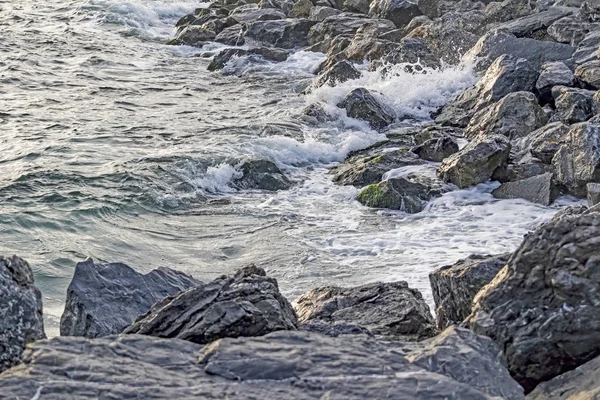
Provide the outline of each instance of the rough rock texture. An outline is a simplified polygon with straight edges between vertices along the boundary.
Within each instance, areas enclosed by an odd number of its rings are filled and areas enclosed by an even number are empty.
[[[600,303],[600,258],[598,254],[600,239],[600,214],[593,213],[576,217],[562,218],[542,226],[528,236],[491,283],[481,290],[474,299],[472,314],[465,320],[465,324],[477,333],[491,337],[500,347],[506,356],[511,375],[529,392],[538,384],[572,369],[600,355],[600,315],[597,308]]]
[[[511,146],[508,139],[505,136],[499,135],[488,137],[479,137],[470,142],[466,147],[444,160],[437,171],[438,177],[445,181],[450,182],[462,188],[485,182],[491,177],[496,169],[505,163],[510,152]]]
[[[569,126],[561,122],[552,122],[533,132],[526,138],[521,146],[523,151],[529,151],[534,156],[546,164],[551,164],[553,158],[556,153],[562,144],[564,144],[570,130]]]
[[[264,269],[253,266],[243,268],[232,277],[223,276],[208,284],[182,292],[176,296],[166,298],[153,306],[151,310],[124,331],[126,333],[136,333],[167,338],[178,338],[202,344],[224,337],[257,336],[279,330],[292,330],[297,328],[297,318],[289,303],[279,292],[276,280],[266,276]]]
[[[438,329],[443,329],[450,325],[459,323],[469,316],[472,310],[472,301],[476,294],[495,277],[498,272],[507,262],[511,253],[496,255],[471,255],[465,259],[461,259],[454,264],[443,266],[429,274],[429,279],[432,287],[433,297],[436,307],[436,322]]]
[[[362,88],[358,88],[354,90],[341,102],[337,106],[346,110],[348,116],[368,122],[371,127],[376,130],[381,130],[394,122],[395,116],[394,111],[376,99],[367,89]]]
[[[384,208],[398,210],[410,213],[417,213],[423,210],[427,201],[442,194],[441,186],[435,180],[424,177],[412,176],[396,177],[385,180],[377,184],[370,185],[362,190],[356,198],[359,202],[369,207],[378,208]]]
[[[298,0],[294,5],[288,15],[289,18],[309,18],[310,12],[313,7],[313,3],[309,0]]]
[[[356,79],[360,78],[361,74],[351,63],[345,60],[343,60],[336,63],[327,69],[317,77],[311,86],[310,90],[324,86],[332,86],[332,87],[350,80]]]
[[[580,366],[574,370],[567,372],[537,386],[536,389],[527,396],[527,400],[545,400],[549,399],[556,400],[596,400],[600,398],[600,357],[597,357],[592,360]]]
[[[329,17],[340,14],[342,11],[331,7],[321,6],[316,6],[311,9],[308,19],[312,21],[316,21],[320,22]]]
[[[556,86],[564,86],[571,87],[576,85],[577,81],[573,73],[564,62],[556,61],[558,62],[552,62],[544,63],[541,68],[541,71],[535,86],[540,98],[544,102],[549,102],[553,101],[552,88]]]
[[[433,318],[428,307],[419,291],[409,288],[405,281],[389,283],[376,283],[350,288],[345,288],[330,286],[313,289],[298,298],[292,303],[300,322],[321,321],[333,324],[341,322],[355,324],[366,328],[375,335],[394,340],[419,340],[433,336],[436,332]]]
[[[503,23],[494,26],[494,29],[505,30],[518,37],[526,37],[533,38],[546,35],[546,29],[556,21],[573,13],[577,9],[568,7],[550,7],[549,9],[529,15],[525,16]]]
[[[305,331],[318,333],[326,336],[335,337],[346,335],[362,335],[373,336],[367,328],[354,324],[342,322],[330,323],[318,320],[313,320],[299,325],[299,329]]]
[[[334,38],[339,35],[346,37],[352,38],[360,27],[366,23],[375,23],[377,28],[380,33],[384,33],[396,29],[395,25],[390,21],[386,20],[373,20],[364,15],[348,13],[345,12],[340,14],[329,17],[318,23],[311,28],[308,37],[309,44],[315,44],[324,41],[330,41]]]
[[[270,191],[284,190],[289,188],[292,184],[289,180],[277,166],[273,162],[266,160],[251,160],[243,162],[240,168],[242,176],[233,180],[233,184],[237,187],[245,189],[258,189]]]
[[[373,0],[370,5],[369,16],[376,18],[386,19],[392,21],[397,28],[402,28],[408,25],[411,20],[415,17],[422,15],[422,13],[417,4],[407,0]]]
[[[227,63],[234,57],[249,56],[255,56],[263,58],[270,61],[276,61],[281,62],[287,60],[289,52],[282,50],[260,47],[258,48],[246,49],[234,48],[224,49],[214,56],[211,62],[207,68],[210,71],[216,71],[224,68]]]
[[[522,198],[531,202],[541,204],[547,206],[553,203],[560,193],[554,184],[552,172],[543,174],[520,180],[511,182],[505,182],[499,187],[492,191],[492,195],[497,198],[508,199]]]
[[[579,79],[595,89],[600,89],[600,60],[594,60],[582,64],[577,67],[575,71],[575,76]]]
[[[111,334],[120,333],[141,315],[149,311],[152,305],[166,297],[174,295],[182,291],[203,283],[183,273],[166,268],[156,269],[144,275],[137,272],[128,266],[120,263],[96,264],[90,259],[83,262],[77,263],[72,280],[67,290],[67,295],[64,312],[61,318],[60,331],[61,336],[82,336],[92,338],[106,336]]]
[[[289,19],[284,20],[257,21],[250,23],[244,37],[249,38],[281,48],[286,49],[292,49],[296,47],[305,46],[309,45],[307,37],[309,31],[316,22],[305,19],[299,19],[295,20]]]
[[[431,139],[412,149],[412,151],[422,159],[430,161],[439,162],[455,153],[459,151],[459,146],[454,138],[447,136],[442,136],[444,137]]]
[[[19,362],[25,346],[34,341],[45,338],[42,311],[42,299],[41,292],[34,285],[34,279],[32,270],[26,261],[16,256],[7,257],[0,256],[0,373]]]
[[[586,121],[600,111],[600,105],[596,100],[594,95],[597,92],[588,90],[561,86],[557,86],[552,89],[552,95],[555,100],[556,111],[551,120],[564,122],[568,124],[572,124]]]
[[[586,187],[587,189],[587,194],[588,206],[591,207],[595,206],[596,204],[600,203],[600,184],[598,183],[588,183]]]

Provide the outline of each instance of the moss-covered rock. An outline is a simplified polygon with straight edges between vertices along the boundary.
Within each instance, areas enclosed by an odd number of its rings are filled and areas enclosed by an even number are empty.
[[[436,186],[434,182],[425,178],[416,179],[415,177],[409,177],[407,178],[394,178],[375,184],[369,185],[360,192],[357,198],[358,201],[367,206],[375,208],[384,208],[404,211],[408,213],[417,213],[423,210],[425,203],[433,197],[441,195],[441,188]]]

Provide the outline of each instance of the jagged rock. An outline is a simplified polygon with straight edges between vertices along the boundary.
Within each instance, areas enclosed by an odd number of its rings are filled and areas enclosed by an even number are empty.
[[[311,9],[308,19],[312,21],[316,21],[320,22],[331,16],[339,15],[342,11],[331,7],[321,6],[316,6]]]
[[[547,30],[548,35],[557,42],[569,44],[573,46],[578,46],[579,44],[590,31],[598,29],[595,26],[587,21],[583,21],[578,15],[571,15],[560,19],[553,23]]]
[[[553,158],[556,153],[562,144],[564,144],[570,127],[561,122],[553,122],[533,132],[529,135],[531,142],[529,149],[530,153],[535,157],[547,164],[551,164]]]
[[[379,35],[379,31],[376,24],[370,23],[365,23],[356,32],[355,36],[349,44],[344,50],[345,56],[350,60],[358,61],[380,59],[382,56],[391,51],[397,46],[395,43],[378,39]]]
[[[298,47],[307,46],[309,43],[307,38],[309,30],[315,25],[316,21],[311,21],[307,19],[288,19],[284,20],[264,21],[257,21],[250,23],[244,37],[253,39],[260,42],[269,44],[284,49],[292,49]]]
[[[355,13],[368,14],[370,6],[371,0],[345,0],[343,4],[343,10],[349,12]]]
[[[559,193],[553,182],[553,175],[551,172],[517,181],[503,183],[500,187],[492,191],[492,195],[497,198],[508,199],[522,198],[531,202],[541,204],[547,206],[553,203]]]
[[[492,176],[492,180],[496,180],[502,183],[519,181],[545,174],[553,171],[551,166],[540,162],[540,161],[530,156],[526,156],[521,160],[501,166],[495,170]]]
[[[352,38],[360,27],[366,23],[374,23],[381,34],[396,29],[395,25],[390,21],[386,20],[373,20],[364,15],[344,12],[340,14],[329,17],[318,23],[312,27],[308,35],[308,40],[309,44],[315,44],[325,40],[329,42],[338,35],[349,38]]]
[[[350,62],[343,60],[336,63],[319,75],[311,86],[311,90],[323,86],[335,86],[346,81],[360,78],[361,74]]]
[[[67,295],[64,312],[61,318],[60,331],[61,336],[81,336],[92,338],[105,336],[120,333],[135,321],[137,317],[149,311],[152,305],[166,297],[174,295],[183,290],[202,285],[201,282],[183,273],[167,268],[156,269],[144,275],[137,272],[128,266],[120,263],[96,264],[90,259],[77,263],[72,280],[67,290]]]
[[[447,376],[487,394],[498,398],[515,400],[524,399],[523,388],[513,380],[506,368],[506,361],[497,345],[489,338],[475,334],[466,329],[453,326],[447,328],[439,335],[422,343],[423,348],[408,354],[407,358],[410,362],[427,370]]]
[[[215,37],[214,41],[228,45],[235,46],[241,46],[245,44],[245,40],[243,36],[244,34],[244,30],[242,25],[236,25],[226,28],[222,31]]]
[[[375,98],[367,89],[362,88],[358,88],[354,90],[341,102],[336,106],[346,110],[348,116],[354,118],[368,122],[371,127],[376,130],[382,130],[395,121],[395,112]]]
[[[588,183],[586,187],[587,187],[587,194],[588,206],[591,207],[595,206],[596,204],[600,203],[600,184],[598,183]]]
[[[553,101],[552,88],[556,86],[566,86],[571,87],[576,86],[577,81],[573,73],[564,62],[557,61],[559,62],[552,62],[544,63],[541,68],[541,71],[535,86],[541,100],[546,103]]]
[[[42,294],[34,284],[34,276],[29,264],[24,260],[16,256],[8,257],[0,256],[0,317],[0,365],[0,373],[14,365],[19,363],[24,349],[28,344],[46,337],[44,330],[42,311]]]
[[[437,122],[445,125],[466,127],[474,114],[479,111],[503,98],[510,93],[522,91],[532,91],[539,74],[537,70],[531,63],[524,59],[506,55],[502,55],[496,59],[476,85],[466,90],[443,107],[435,118]]]
[[[536,38],[540,36],[545,36],[547,28],[552,25],[555,21],[572,14],[577,10],[576,8],[566,7],[551,7],[546,10],[512,20],[498,25],[494,23],[493,29],[504,30],[518,37]]]
[[[552,94],[555,100],[556,112],[552,118],[555,121],[561,121],[570,124],[586,121],[598,113],[600,106],[596,101],[594,97],[595,91],[561,86],[557,86],[552,89]]]
[[[450,0],[419,0],[418,3],[419,9],[429,18],[437,18],[451,12],[467,12],[475,10],[482,10],[484,6],[483,2],[468,0],[462,0],[458,1]]]
[[[412,149],[412,151],[422,159],[430,161],[439,162],[455,153],[459,151],[459,145],[454,138],[447,136],[442,136],[444,137],[431,139]]]
[[[257,5],[253,4],[249,4],[237,8],[232,11],[229,15],[229,17],[238,23],[250,23],[255,21],[259,21],[282,20],[286,18],[285,14],[279,10],[271,8],[266,8],[262,9],[257,7]]]
[[[574,370],[567,372],[537,386],[534,391],[527,396],[527,400],[545,400],[549,399],[556,400],[575,400],[579,399],[584,400],[595,400],[600,398],[600,386],[599,382],[600,372],[600,357],[596,357],[590,361],[580,366]]]
[[[234,57],[251,56],[256,56],[271,61],[281,62],[287,60],[289,52],[282,50],[263,47],[249,49],[233,48],[224,49],[214,56],[211,62],[207,68],[210,71],[222,70],[228,62]]]
[[[379,183],[370,185],[363,189],[358,195],[357,200],[368,207],[393,209],[403,211],[407,213],[417,213],[423,210],[427,201],[442,194],[442,186],[433,179],[422,177],[407,176],[390,178]]]
[[[408,25],[411,20],[415,17],[422,15],[422,13],[417,4],[407,0],[372,0],[368,15],[374,18],[386,19],[393,22],[397,28],[402,28]]]
[[[298,0],[294,5],[288,15],[289,18],[308,18],[310,14],[311,10],[314,6],[310,0]]]
[[[571,45],[547,41],[543,41],[527,38],[519,38],[507,32],[498,31],[485,34],[463,58],[475,60],[475,70],[482,71],[488,68],[497,57],[504,54],[511,55],[529,60],[537,70],[545,63],[552,61],[562,61],[570,59],[575,49]]]
[[[307,106],[302,110],[302,114],[307,117],[311,122],[315,123],[323,123],[335,119],[326,111],[322,105],[317,103],[318,104],[311,104]]]
[[[317,0],[315,4],[315,6],[323,6],[333,8],[342,11],[343,9],[343,5],[344,1],[342,0]]]
[[[578,45],[576,50],[573,54],[573,61],[575,65],[580,65],[590,61],[594,61],[598,59],[597,54],[600,43],[600,30],[593,30],[586,34]]]
[[[575,217],[562,218],[542,226],[527,236],[519,248],[490,284],[483,288],[474,299],[472,314],[465,320],[465,324],[477,333],[489,336],[503,349],[512,376],[529,392],[537,385],[587,362],[600,354],[600,343],[597,339],[600,332],[600,315],[597,311],[600,302],[598,244],[600,240],[600,214],[594,213]]]
[[[397,64],[404,63],[413,64],[415,65],[411,66],[412,70],[422,70],[423,67],[432,68],[439,68],[440,64],[439,59],[434,56],[425,40],[420,38],[404,38],[399,41],[395,48],[385,54],[379,61],[384,63]]]
[[[476,138],[465,147],[456,153],[444,160],[437,171],[438,176],[443,180],[454,184],[463,188],[482,183],[488,180],[497,168],[506,162],[511,148],[509,141],[505,136],[499,135],[487,137],[480,137]]]
[[[300,330],[318,333],[325,336],[336,337],[344,335],[364,335],[373,336],[367,328],[354,324],[342,322],[332,323],[326,322],[319,320],[312,320],[305,323],[300,324]]]
[[[564,208],[557,212],[549,222],[550,223],[554,223],[561,219],[579,216],[588,210],[588,206],[581,205],[579,206],[569,206]]]
[[[527,0],[505,0],[501,2],[489,2],[485,9],[485,17],[487,24],[499,23],[509,21],[515,20],[522,17],[530,15],[534,12],[531,2]]]
[[[523,138],[535,130],[541,127],[547,123],[547,118],[544,112],[538,103],[537,99],[533,93],[527,92],[516,92],[507,95],[496,103],[476,113],[465,130],[466,137],[472,139],[479,135],[503,135],[512,140]]]
[[[420,165],[424,163],[419,157],[412,152],[402,149],[378,153],[371,155],[358,155],[350,157],[341,164],[330,170],[334,174],[333,181],[338,184],[343,185],[352,185],[360,188],[375,183],[380,182],[384,174],[389,171],[398,168],[411,165]]]
[[[279,10],[287,15],[292,9],[294,4],[294,0],[260,0],[257,5],[261,9],[266,9],[270,8]]]
[[[213,30],[208,29],[203,25],[198,26],[194,25],[189,25],[180,31],[176,38],[169,42],[169,44],[174,45],[185,45],[192,46],[201,47],[209,41],[213,41],[216,37],[217,33]]]
[[[267,276],[264,270],[255,266],[241,268],[233,277],[223,276],[205,285],[190,289],[172,297],[168,297],[154,305],[151,310],[126,329],[124,333],[136,333],[166,338],[177,338],[191,341],[195,343],[204,344],[223,337],[258,336],[279,330],[293,330],[297,328],[297,318],[289,303],[279,292],[276,280]]]
[[[600,89],[600,60],[594,60],[582,64],[577,67],[575,71],[575,76],[582,81],[589,85],[595,89]]]
[[[586,197],[586,184],[592,182],[600,183],[600,149],[597,144],[600,143],[600,123],[589,121],[572,125],[564,144],[559,149],[552,160],[552,164],[556,172],[556,182],[560,189],[576,196]]]
[[[236,179],[234,179],[233,184],[237,187],[244,189],[257,189],[271,191],[283,190],[287,189],[291,186],[291,182],[273,162],[265,160],[250,160],[242,163],[240,168],[242,176]]]
[[[323,321],[331,324],[340,322],[354,324],[367,328],[373,334],[387,339],[400,340],[419,340],[433,336],[436,332],[432,315],[420,292],[409,288],[405,281],[387,283],[373,283],[351,288],[344,288],[333,286],[320,287],[312,290],[299,297],[292,303],[300,322]]]

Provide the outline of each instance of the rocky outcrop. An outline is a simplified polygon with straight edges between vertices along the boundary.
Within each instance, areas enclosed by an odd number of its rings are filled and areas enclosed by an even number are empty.
[[[152,305],[168,296],[175,295],[180,292],[203,283],[183,273],[167,268],[156,269],[145,275],[137,272],[128,266],[120,263],[96,264],[90,259],[83,262],[77,263],[72,280],[67,290],[67,295],[64,312],[61,318],[60,330],[61,336],[82,336],[92,338],[106,336],[111,334],[120,333],[141,315],[149,311]]]
[[[45,334],[42,313],[42,294],[34,284],[34,276],[29,264],[24,260],[16,256],[8,257],[0,256],[0,373],[10,367],[20,362],[22,353],[26,346],[36,340],[45,339]]]
[[[493,279],[508,260],[510,253],[496,255],[472,255],[451,265],[444,266],[429,274],[429,279],[432,287],[433,297],[436,307],[436,322],[438,329],[443,329],[449,325],[461,323],[472,312],[472,300],[478,292]]]
[[[529,392],[539,384],[587,362],[600,354],[600,342],[596,339],[600,333],[600,314],[596,311],[600,300],[598,246],[600,239],[600,214],[593,213],[584,215],[559,219],[542,226],[528,236],[493,281],[479,292],[473,301],[473,313],[465,320],[465,324],[476,332],[490,337],[496,342],[506,355],[511,375]]]
[[[271,191],[283,190],[288,189],[291,185],[290,181],[283,172],[279,169],[275,163],[267,160],[249,160],[243,162],[240,167],[241,177],[234,179],[233,184],[237,187],[243,189],[257,189]]]
[[[365,121],[375,130],[382,130],[394,122],[395,118],[394,111],[381,102],[370,92],[362,87],[354,90],[342,101],[337,106],[340,108],[345,109],[349,117]]]
[[[263,269],[253,266],[243,268],[232,277],[223,276],[205,285],[182,292],[176,296],[168,297],[154,305],[151,310],[126,329],[124,333],[136,333],[166,338],[178,338],[204,344],[223,337],[256,336],[279,330],[293,330],[297,328],[297,318],[288,301],[280,294],[276,280],[267,276]]]
[[[300,322],[322,321],[331,324],[343,322],[357,325],[368,329],[372,334],[390,340],[419,340],[433,336],[436,332],[433,318],[428,307],[419,291],[409,288],[405,281],[389,283],[376,283],[350,288],[344,288],[333,286],[320,287],[312,290],[299,297],[292,303]]]
[[[554,184],[552,172],[539,175],[515,181],[506,182],[492,191],[492,195],[497,198],[506,199],[512,199],[521,198],[531,202],[541,204],[545,206],[551,205],[560,193]]]
[[[417,213],[423,210],[427,201],[442,194],[444,187],[434,179],[422,176],[412,175],[413,176],[395,177],[387,179],[377,184],[373,184],[368,186],[361,191],[357,197],[359,202],[369,207],[378,208],[384,208],[403,211],[407,213]]]

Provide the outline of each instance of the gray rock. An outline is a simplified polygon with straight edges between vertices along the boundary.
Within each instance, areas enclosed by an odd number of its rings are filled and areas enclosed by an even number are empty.
[[[569,44],[573,46],[578,46],[578,45],[590,31],[598,29],[597,27],[587,21],[582,20],[578,15],[571,15],[560,19],[554,22],[547,30],[548,35],[557,42]]]
[[[234,57],[251,56],[259,57],[271,61],[282,62],[288,59],[289,52],[282,50],[263,47],[249,49],[233,48],[224,49],[214,56],[207,68],[210,71],[215,71],[223,69],[228,62]]]
[[[288,15],[289,18],[308,18],[312,9],[314,6],[311,0],[298,0],[294,5]]]
[[[499,348],[491,339],[484,336],[477,335],[466,329],[453,326],[446,329],[439,335],[422,343],[423,348],[408,354],[407,358],[411,363],[427,370],[447,376],[487,394],[498,398],[515,400],[524,399],[523,388],[513,380],[506,368],[506,361],[503,357]]]
[[[588,210],[588,206],[581,205],[579,206],[568,206],[564,208],[557,212],[549,222],[550,223],[554,223],[561,219],[566,218],[575,217],[579,216]]]
[[[576,86],[577,81],[573,73],[564,62],[557,61],[559,62],[552,62],[544,63],[541,68],[541,71],[535,86],[540,98],[544,102],[549,102],[553,101],[552,92],[552,88],[556,86],[566,86],[571,87]]]
[[[572,124],[586,121],[595,115],[599,111],[600,107],[595,98],[595,91],[575,88],[570,88],[562,86],[557,86],[552,89],[552,94],[555,100],[556,113],[551,117],[555,121],[561,121],[568,124]]]
[[[431,139],[412,149],[412,151],[422,159],[430,161],[439,162],[455,153],[459,151],[459,146],[455,139],[449,136],[445,136],[440,138]]]
[[[407,0],[372,0],[368,15],[374,18],[386,19],[393,22],[397,28],[402,28],[408,25],[413,18],[422,15],[422,13],[417,4]]]
[[[572,14],[577,10],[576,8],[566,7],[551,7],[546,10],[522,17],[503,23],[493,25],[493,29],[504,30],[518,37],[538,38],[538,37],[546,35],[546,31],[555,21]]]
[[[384,208],[398,210],[408,213],[417,213],[423,210],[427,201],[434,197],[440,196],[443,191],[442,185],[432,179],[421,177],[407,176],[387,179],[377,184],[373,184],[368,186],[361,191],[357,197],[357,200],[364,205],[375,208]]]
[[[169,42],[169,44],[174,45],[185,45],[192,46],[201,47],[209,41],[213,41],[216,37],[217,33],[213,30],[209,29],[203,25],[198,26],[194,25],[189,25],[181,30],[178,34],[176,38]]]
[[[598,244],[600,240],[600,214],[595,213],[576,217],[563,218],[542,226],[526,237],[524,241],[493,281],[479,292],[474,300],[472,313],[464,322],[476,332],[490,337],[503,349],[512,376],[529,392],[537,385],[587,362],[600,354],[600,322],[597,310],[600,303]]]
[[[312,27],[308,35],[308,40],[309,44],[315,44],[325,40],[329,42],[338,35],[352,39],[360,27],[366,23],[375,23],[377,28],[380,33],[384,33],[396,29],[395,25],[391,21],[385,20],[373,20],[364,15],[344,12],[340,14],[329,17],[318,23]]]
[[[312,290],[299,297],[292,303],[300,322],[321,321],[332,324],[341,322],[359,325],[366,328],[373,334],[387,339],[400,340],[419,340],[433,336],[436,332],[433,318],[428,307],[419,291],[409,288],[405,281],[388,283],[374,283],[351,288],[344,288],[333,286],[320,287]]]
[[[303,331],[313,332],[332,337],[336,337],[344,335],[362,335],[373,336],[367,328],[354,324],[342,322],[331,323],[319,320],[312,320],[299,325],[299,329]]]
[[[319,22],[324,20],[329,17],[336,15],[339,15],[342,11],[331,7],[321,6],[316,6],[311,9],[309,16],[309,20]]]
[[[599,382],[600,372],[600,357],[596,357],[590,361],[580,366],[574,370],[567,372],[537,386],[534,391],[527,396],[527,400],[545,400],[549,399],[558,400],[574,400],[578,399],[585,400],[596,400],[600,398],[600,386]]]
[[[137,272],[128,266],[120,263],[96,264],[90,259],[83,262],[77,263],[72,280],[67,290],[67,295],[64,312],[61,318],[60,331],[61,336],[82,336],[90,338],[100,337],[122,332],[127,327],[135,321],[137,317],[149,311],[152,305],[166,297],[174,295],[182,291],[203,283],[183,273],[166,268],[156,269],[144,275]]]
[[[508,139],[505,136],[499,135],[488,137],[479,137],[470,142],[466,147],[444,160],[437,171],[438,177],[447,182],[451,182],[461,188],[465,188],[474,185],[487,181],[498,167],[504,164],[508,158],[511,147]]]
[[[526,137],[514,143],[513,153],[517,154],[517,158],[525,157],[530,154],[546,164],[551,164],[553,158],[561,145],[565,143],[570,127],[562,122],[552,122],[532,132]]]
[[[395,43],[378,39],[379,35],[379,30],[376,24],[372,23],[365,23],[357,30],[355,36],[344,50],[345,56],[350,60],[361,62],[364,60],[377,60],[394,49],[397,45]]]
[[[541,127],[547,123],[547,116],[539,105],[536,96],[529,92],[516,92],[507,95],[496,103],[476,113],[465,130],[465,134],[468,138],[472,139],[480,135],[488,136],[492,135],[503,135],[512,140],[523,138],[535,130]]]
[[[552,167],[546,164],[541,163],[540,161],[530,156],[526,156],[521,160],[515,163],[511,163],[501,166],[495,170],[492,176],[492,180],[496,180],[502,183],[519,181],[534,177],[548,173],[553,172]]]
[[[214,41],[228,45],[235,46],[241,46],[245,44],[245,40],[243,36],[244,34],[244,30],[242,25],[233,25],[233,26],[226,28],[222,31],[215,37]]]
[[[500,187],[492,191],[492,195],[497,198],[506,199],[512,199],[521,198],[529,201],[547,206],[553,203],[558,196],[559,192],[553,182],[553,175],[551,172],[517,181],[503,183]]]
[[[174,297],[168,297],[154,305],[151,310],[126,329],[124,333],[136,333],[166,338],[178,338],[204,344],[223,337],[258,336],[279,330],[293,330],[297,328],[297,319],[293,309],[288,302],[279,292],[276,280],[267,276],[263,269],[253,266],[241,268],[233,277],[223,276],[203,286],[187,290]]]
[[[244,162],[240,168],[242,173],[241,177],[233,180],[233,183],[236,187],[244,189],[257,189],[271,191],[283,190],[287,189],[291,186],[291,182],[273,162],[265,160],[250,160]]]
[[[279,10],[287,15],[291,10],[294,4],[294,0],[260,0],[257,5],[261,9],[266,9],[270,8]]]
[[[585,36],[578,45],[576,50],[573,55],[573,61],[576,65],[580,65],[590,61],[594,61],[598,59],[597,54],[600,43],[600,30],[593,30],[586,34]]]
[[[0,373],[14,365],[19,363],[24,349],[28,344],[46,337],[44,330],[42,311],[42,298],[41,293],[34,283],[33,273],[28,263],[24,260],[16,256],[8,257],[0,256],[0,314],[3,318],[0,318]]]
[[[582,81],[595,89],[600,89],[600,60],[594,60],[592,61],[586,62],[578,66],[575,71],[575,76]]]
[[[346,110],[348,116],[354,118],[368,122],[371,127],[376,130],[382,130],[395,121],[395,114],[393,110],[383,104],[370,93],[367,89],[362,88],[358,88],[354,90],[341,102],[336,106]]]
[[[309,90],[324,86],[335,86],[346,81],[360,78],[361,74],[349,61],[342,60],[327,69],[317,77],[311,86]]]
[[[436,322],[438,329],[444,329],[450,325],[460,323],[472,313],[472,300],[478,292],[493,279],[508,260],[510,253],[496,255],[471,255],[465,259],[461,259],[454,264],[443,266],[429,274],[429,278],[436,307]]]
[[[588,207],[592,207],[597,204],[600,203],[600,184],[598,183],[588,183],[587,186],[587,193]]]
[[[287,19],[276,21],[258,21],[250,23],[245,34],[245,38],[250,38],[260,42],[269,44],[275,47],[286,49],[291,49],[306,46],[309,44],[307,37],[309,31],[316,22],[305,19]]]
[[[343,6],[343,10],[349,12],[355,13],[368,14],[370,6],[371,0],[345,0]]]
[[[439,59],[433,54],[425,40],[420,38],[402,38],[396,46],[381,57],[379,61],[382,63],[397,64],[403,63],[408,64],[414,64],[409,67],[405,67],[405,70],[410,71],[421,71],[423,67],[436,69],[440,67]]]
[[[249,23],[259,21],[282,20],[286,18],[285,14],[279,10],[271,8],[266,8],[262,9],[258,8],[256,4],[247,4],[249,5],[242,6],[235,9],[229,14],[229,17],[238,23]]]

